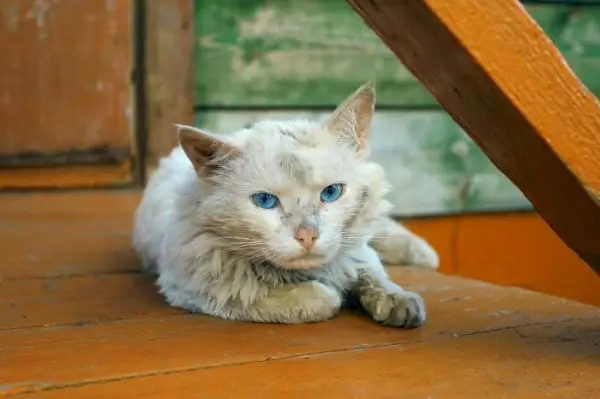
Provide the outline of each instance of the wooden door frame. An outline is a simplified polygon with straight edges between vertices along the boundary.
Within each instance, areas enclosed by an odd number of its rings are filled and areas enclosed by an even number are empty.
[[[140,167],[142,172],[141,181],[145,182],[148,176],[157,167],[159,159],[167,154],[178,144],[174,124],[192,124],[194,117],[194,103],[193,99],[194,77],[193,61],[194,49],[194,0],[140,0],[139,10],[144,27],[143,54],[143,80],[141,96],[144,102],[139,120],[141,124],[139,131]]]
[[[132,58],[131,67],[132,103],[135,110],[131,128],[132,136],[131,158],[124,163],[110,164],[44,166],[0,169],[0,190],[61,188],[65,189],[99,187],[143,186],[148,176],[156,167],[160,158],[168,154],[177,144],[174,123],[192,124],[194,117],[193,87],[194,21],[194,0],[136,0],[131,2],[132,29],[130,42]]]
[[[129,118],[125,132],[119,131],[116,135],[123,137],[131,136],[127,146],[112,147],[110,142],[106,148],[100,148],[98,152],[87,152],[86,148],[76,148],[71,152],[68,148],[45,154],[40,149],[7,155],[6,158],[15,157],[9,162],[4,162],[0,170],[0,191],[22,190],[102,187],[131,185],[135,180],[134,172],[138,153],[134,137],[137,122],[135,117]],[[119,36],[107,40],[114,40],[114,45],[121,49],[127,49],[129,59],[126,65],[118,65],[134,69],[136,56],[135,45],[137,40],[134,16],[137,12],[136,2],[127,2],[125,6],[129,20],[125,29],[117,31]],[[128,88],[129,102],[126,107],[136,110],[138,101],[134,96],[137,83],[134,78],[128,82],[125,74],[123,80]],[[48,102],[53,101],[52,93],[48,93]],[[20,110],[14,111],[22,114],[24,118],[29,117]],[[127,69],[117,71],[126,74]],[[22,75],[15,79],[26,79]],[[51,48],[56,49],[58,45],[54,44]],[[45,134],[43,130],[37,134]],[[66,48],[71,44],[65,43]],[[100,87],[105,83],[99,82]]]

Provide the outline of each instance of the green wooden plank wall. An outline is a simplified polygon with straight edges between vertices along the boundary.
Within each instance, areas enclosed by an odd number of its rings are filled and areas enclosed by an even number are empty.
[[[407,216],[496,210],[501,211],[531,209],[529,202],[487,159],[470,139],[451,119],[350,8],[344,0],[220,0],[196,0],[196,124],[216,132],[233,131],[265,117],[282,118],[303,117],[324,118],[328,111],[366,80],[373,79],[377,82],[378,105],[372,141],[373,155],[383,164],[394,187],[390,196],[397,214]],[[564,54],[571,66],[594,93],[600,93],[600,8],[558,5],[529,5],[528,9]]]

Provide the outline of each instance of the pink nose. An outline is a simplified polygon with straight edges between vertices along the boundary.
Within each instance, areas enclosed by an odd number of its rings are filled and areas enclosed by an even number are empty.
[[[320,234],[316,230],[309,228],[300,228],[295,231],[294,237],[306,250],[310,250],[314,245]]]

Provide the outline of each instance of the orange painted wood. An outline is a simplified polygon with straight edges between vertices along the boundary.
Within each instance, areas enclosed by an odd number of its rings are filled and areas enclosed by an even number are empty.
[[[62,224],[58,223],[40,223],[40,226],[32,227],[14,223],[0,225],[0,248],[11,248],[10,252],[5,253],[2,259],[3,265],[1,277],[7,279],[38,277],[80,276],[100,273],[135,272],[140,271],[137,256],[130,247],[131,243],[129,223],[129,217],[126,218],[127,223],[110,221],[85,224],[75,222]]]
[[[150,278],[136,273],[140,265],[133,256],[117,267],[111,253],[130,250],[124,233],[131,229],[131,217],[139,199],[139,192],[90,191],[78,192],[7,194],[0,196],[0,396],[20,395],[33,398],[106,397],[197,397],[201,398],[256,397],[257,392],[266,397],[353,397],[386,398],[460,397],[573,398],[597,396],[599,368],[596,361],[600,308],[517,288],[508,288],[427,271],[396,267],[389,268],[390,276],[406,288],[422,293],[428,305],[429,321],[424,328],[406,331],[380,326],[362,312],[346,310],[329,322],[292,326],[230,322],[206,316],[190,314],[167,306]],[[464,217],[410,221],[408,225],[442,248],[442,259],[450,259],[459,271],[463,262],[474,265],[478,252],[467,258],[462,249],[482,245],[481,252],[493,252],[488,260],[480,259],[481,269],[503,258],[486,245],[497,237],[490,233],[474,236],[474,232],[489,229],[506,236],[500,220],[514,218],[507,225],[523,225],[523,216],[504,216],[488,219],[484,217]],[[37,268],[19,259],[29,253],[43,254]],[[508,239],[500,250],[522,254],[516,244]],[[71,277],[60,276],[61,264],[66,266]],[[539,218],[527,216],[536,223],[544,227]],[[535,228],[523,229],[535,234]],[[553,244],[546,236],[544,244]]]
[[[126,379],[30,394],[24,397],[45,399],[71,397],[101,398],[110,397],[147,398],[181,397],[190,398],[254,398],[258,396],[272,398],[384,398],[388,399],[455,398],[507,398],[526,399],[539,397],[561,399],[596,398],[600,392],[597,382],[598,372],[597,359],[600,349],[592,340],[597,336],[598,318],[590,321],[576,321],[565,325],[537,326],[496,331],[465,338],[427,341],[417,343],[384,345],[380,347],[319,353],[282,359],[150,376],[143,378]]]
[[[4,55],[0,66],[0,110],[0,165],[25,167],[34,165],[105,164],[110,166],[73,170],[65,168],[39,173],[35,170],[17,171],[2,169],[0,176],[0,187],[27,187],[108,185],[130,180],[131,168],[130,161],[135,155],[133,90],[132,86],[133,52],[132,1],[100,1],[84,2],[76,0],[50,1],[26,0],[9,0],[1,2],[0,46]]]
[[[167,155],[178,143],[174,124],[193,124],[194,115],[193,104],[193,58],[195,36],[193,32],[194,0],[145,0],[146,28],[145,41],[146,63],[146,79],[147,147],[144,155],[148,176],[157,166],[160,158]]]
[[[347,0],[365,21],[478,144],[489,157],[526,195],[540,214],[565,242],[581,256],[591,267],[600,273],[600,150],[600,107],[597,100],[576,77],[558,51],[517,0],[504,0],[492,6],[479,0]]]
[[[79,309],[81,323],[40,328],[16,328],[0,331],[0,342],[5,342],[6,354],[0,360],[4,370],[3,383],[22,390],[49,389],[78,384],[83,381],[94,385],[125,377],[155,375],[286,359],[308,355],[327,355],[339,352],[357,353],[381,347],[408,346],[422,342],[451,341],[493,331],[543,323],[568,323],[576,319],[598,320],[600,309],[515,288],[505,288],[463,279],[443,276],[432,272],[395,268],[391,270],[394,280],[421,292],[429,303],[430,323],[423,329],[405,331],[379,326],[362,313],[346,311],[330,322],[292,326],[229,322],[201,315],[177,315],[169,307],[156,301],[156,296],[148,290],[125,290],[123,284],[116,280],[99,281],[98,287],[104,287],[106,294],[82,284],[81,291],[115,304],[112,310],[106,305],[96,306],[104,311],[107,318],[91,320],[86,316],[92,304],[57,286],[56,298],[63,298],[60,307],[74,314]],[[131,320],[115,322],[109,319],[122,312],[121,306],[134,309],[132,298],[139,293],[138,312],[129,314]],[[36,295],[33,291],[23,290],[21,296],[45,303],[47,295]],[[112,293],[123,292],[124,304],[117,306],[118,300]],[[22,314],[38,314],[48,308],[29,309]],[[403,361],[400,357],[395,360],[400,370]],[[35,381],[44,382],[40,388]],[[10,317],[3,311],[2,318]],[[323,377],[321,384],[329,380]]]
[[[132,166],[130,160],[117,165],[77,165],[44,167],[44,166],[33,168],[23,167],[0,168],[0,189],[32,189],[55,188],[75,188],[121,186],[128,184],[132,181]]]
[[[475,216],[458,220],[458,234],[455,244],[455,258],[458,265],[457,274],[470,278],[479,279],[503,285],[518,286],[600,306],[600,279],[580,258],[563,243],[542,219],[533,214],[516,215]]]
[[[92,323],[104,320],[119,320],[133,318],[157,317],[181,313],[164,305],[162,297],[158,295],[152,279],[138,274],[104,274],[92,276],[58,278],[10,279],[3,279],[0,284],[0,330],[27,327],[35,327],[79,323]]]
[[[59,191],[57,192],[45,192],[13,193],[0,195],[0,251],[4,251],[0,271],[0,278],[7,279],[30,277],[51,277],[139,271],[138,258],[130,247],[134,211],[140,200],[140,193],[136,191]]]
[[[83,190],[79,191],[32,192],[22,193],[0,193],[0,227],[11,227],[16,223],[35,229],[43,228],[50,222],[55,222],[60,224],[54,227],[60,229],[66,225],[79,223],[93,229],[95,222],[121,222],[123,228],[131,228],[133,220],[133,215],[137,206],[141,199],[141,193],[136,190]]]

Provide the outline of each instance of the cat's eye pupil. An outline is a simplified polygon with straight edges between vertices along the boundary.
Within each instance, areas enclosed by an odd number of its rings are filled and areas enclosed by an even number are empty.
[[[251,196],[252,200],[256,206],[265,209],[271,209],[278,205],[279,201],[277,197],[272,194],[264,192],[258,192]]]
[[[335,183],[324,188],[320,194],[320,198],[322,202],[332,202],[337,200],[342,195],[343,191],[343,185],[340,183]]]

